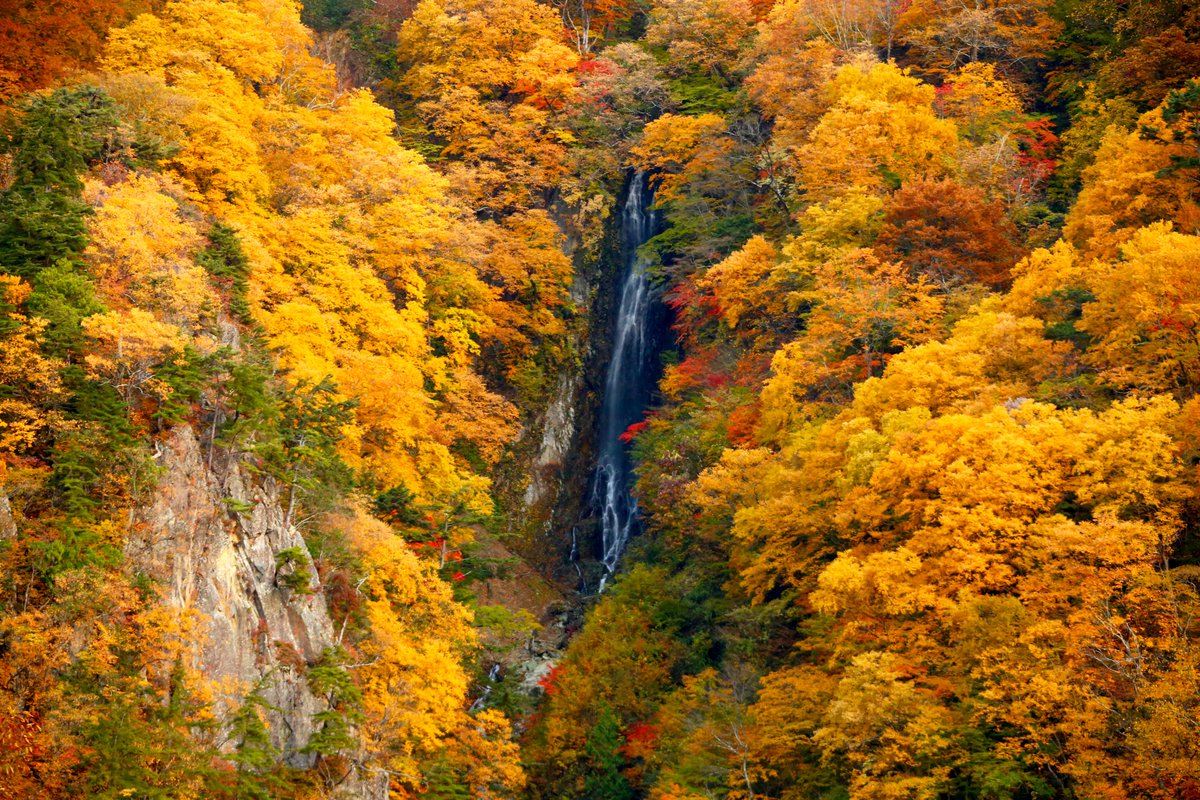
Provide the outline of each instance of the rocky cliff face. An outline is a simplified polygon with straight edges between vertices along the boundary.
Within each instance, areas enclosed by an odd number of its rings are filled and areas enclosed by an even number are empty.
[[[594,250],[582,246],[574,211],[562,203],[549,209],[563,235],[562,250],[574,263],[575,277],[570,290],[571,302],[580,313],[569,322],[569,349],[575,356],[556,367],[556,381],[543,406],[526,417],[526,428],[512,448],[508,462],[495,477],[496,495],[512,536],[505,545],[547,579],[557,583],[563,591],[578,588],[576,568],[572,562],[571,530],[578,518],[584,498],[591,443],[590,434],[595,404],[587,369],[593,358],[595,319],[592,310],[601,276]]]
[[[531,509],[551,505],[564,488],[562,484],[564,468],[578,443],[579,431],[579,407],[583,378],[580,370],[577,369],[561,374],[554,396],[541,421],[541,440],[531,465],[530,478],[522,499],[526,507]]]
[[[314,715],[329,707],[309,690],[303,671],[338,639],[323,594],[292,590],[280,576],[293,568],[277,565],[277,554],[293,548],[307,549],[297,529],[285,525],[277,490],[269,481],[253,480],[232,454],[203,447],[191,427],[180,425],[158,449],[156,458],[161,474],[151,503],[141,511],[138,532],[127,544],[127,556],[135,569],[141,569],[165,588],[169,604],[201,613],[205,638],[196,644],[198,667],[216,685],[232,687],[224,703],[234,703],[256,686],[271,708],[268,719],[273,743],[295,767],[311,767],[316,756],[301,752],[314,731]],[[345,787],[349,796],[364,798],[386,797],[386,786],[367,782]],[[315,574],[310,589],[317,589]]]

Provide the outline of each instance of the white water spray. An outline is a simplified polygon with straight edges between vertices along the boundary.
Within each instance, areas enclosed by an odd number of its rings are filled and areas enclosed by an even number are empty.
[[[654,217],[647,207],[649,196],[646,176],[639,172],[632,179],[622,213],[622,234],[625,272],[618,298],[611,357],[607,371],[596,446],[597,462],[592,492],[594,505],[599,514],[602,543],[602,562],[606,571],[599,587],[602,591],[607,578],[614,573],[627,542],[639,529],[637,504],[630,491],[633,480],[626,444],[620,438],[626,429],[643,418],[655,380],[656,331],[653,290],[647,273],[645,260],[637,255],[637,249],[654,234]]]

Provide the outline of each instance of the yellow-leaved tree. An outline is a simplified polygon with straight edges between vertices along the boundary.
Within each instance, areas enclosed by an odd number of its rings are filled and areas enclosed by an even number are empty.
[[[800,176],[808,197],[819,201],[852,188],[880,191],[893,188],[911,177],[936,177],[950,173],[957,137],[954,124],[937,116],[933,108],[934,88],[891,64],[860,63],[843,66],[822,90],[828,108],[809,134],[807,142],[799,149]]]
[[[312,54],[312,37],[292,0],[170,0],[111,34],[98,81],[109,88],[121,113],[164,143],[160,174],[134,170],[89,183],[84,197],[94,206],[86,260],[108,310],[85,319],[88,376],[115,387],[127,401],[163,397],[172,389],[156,374],[180,360],[240,346],[235,322],[272,361],[283,383],[303,396],[319,386],[329,404],[346,412],[329,434],[332,447],[368,489],[404,488],[437,528],[446,548],[459,548],[475,535],[471,522],[491,514],[490,480],[476,468],[494,464],[517,432],[517,409],[484,379],[486,350],[560,334],[570,269],[548,216],[523,206],[511,217],[485,224],[451,190],[451,183],[395,139],[395,117],[366,91],[340,89],[332,67]],[[350,509],[312,523],[343,530],[362,573],[354,596],[362,600],[362,627],[342,641],[366,665],[352,672],[361,696],[361,721],[355,732],[361,770],[386,774],[396,796],[417,796],[444,767],[477,796],[513,796],[524,782],[508,722],[498,711],[468,714],[469,667],[476,655],[473,621],[433,562],[416,558],[402,537],[350,504]],[[465,92],[497,79],[508,82],[470,113],[500,114],[512,139],[497,150],[462,118],[431,113],[432,124],[475,160],[482,189],[471,201],[504,193],[503,165],[534,162],[525,192],[552,185],[561,152],[547,121],[553,105],[573,91],[573,54],[558,41],[553,12],[528,3],[526,48],[510,59],[513,37],[475,15],[463,30],[460,19],[422,11],[419,16],[466,46],[475,32],[489,32],[492,58],[475,61],[475,72],[413,74],[413,89],[431,104],[443,101],[451,79]],[[223,273],[214,253],[233,239],[244,274]],[[501,109],[487,104],[510,95],[518,101]]]
[[[400,797],[420,796],[425,768],[434,761],[447,761],[475,796],[510,796],[525,783],[509,724],[501,713],[489,710],[476,717],[468,715],[464,698],[470,685],[466,666],[478,646],[469,611],[455,600],[450,586],[438,576],[433,563],[418,558],[389,527],[361,512],[330,520],[330,524],[344,529],[363,560],[364,611],[372,635],[359,645],[359,657],[364,663],[358,674],[364,719],[358,731],[369,763],[385,771]]]

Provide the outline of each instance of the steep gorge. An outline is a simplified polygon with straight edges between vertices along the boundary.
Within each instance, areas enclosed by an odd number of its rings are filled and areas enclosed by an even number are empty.
[[[656,232],[657,222],[647,174],[636,172],[629,179],[621,209],[619,235],[621,272],[617,274],[613,294],[611,334],[600,350],[608,355],[598,407],[589,505],[598,521],[600,561],[604,571],[597,586],[599,592],[617,571],[620,558],[630,538],[640,530],[637,502],[633,495],[633,477],[627,428],[644,420],[659,376],[658,358],[664,336],[664,309],[647,271],[647,261],[638,251]],[[572,558],[578,558],[578,547],[573,543]]]
[[[1200,17],[1188,3],[913,2],[407,0],[81,0],[49,5],[18,0],[0,36],[0,144],[0,798],[488,800],[1177,800],[1198,794],[1200,708],[1200,512],[1199,203]]]

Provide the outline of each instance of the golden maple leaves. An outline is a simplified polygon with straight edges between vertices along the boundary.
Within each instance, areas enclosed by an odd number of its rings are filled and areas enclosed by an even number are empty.
[[[1170,797],[1195,773],[1197,755],[1178,733],[1196,720],[1191,616],[1198,602],[1190,567],[1172,568],[1171,553],[1195,495],[1183,458],[1194,452],[1197,377],[1194,188],[1169,167],[1183,154],[1171,133],[1154,140],[1128,128],[1131,115],[1114,106],[1119,124],[1086,133],[1100,147],[1061,240],[1017,260],[1009,214],[1020,216],[1038,190],[1038,123],[1021,117],[1019,94],[997,66],[977,60],[948,74],[940,92],[891,65],[852,62],[837,68],[826,47],[788,38],[797,8],[777,6],[768,46],[788,47],[804,78],[799,91],[768,52],[749,82],[756,100],[775,117],[772,169],[787,179],[797,229],[791,237],[754,236],[693,279],[712,311],[704,346],[772,354],[771,371],[753,405],[757,427],[684,489],[696,547],[722,547],[745,598],[764,607],[787,602],[806,620],[795,663],[765,675],[747,713],[745,771],[801,797],[818,767],[841,770],[854,798],[937,797],[974,768],[1014,785],[1067,780],[1088,797]],[[667,200],[683,197],[732,161],[731,123],[712,113],[648,128],[633,157],[663,170]],[[709,351],[667,370],[662,390],[675,404],[714,404],[719,395],[685,379],[683,366],[733,360]],[[1036,22],[1028,42],[973,41],[1018,60],[1054,27],[1032,6],[993,4],[988,15]],[[926,16],[923,47],[946,47],[948,31]],[[655,797],[689,796],[684,783],[662,780]],[[732,760],[725,765],[731,792],[739,772]],[[1130,766],[1119,754],[1136,752],[1146,761]],[[1161,112],[1150,112],[1141,124],[1161,125]],[[996,762],[979,766],[979,746]],[[811,26],[818,3],[802,9]]]
[[[83,370],[90,379],[110,386],[136,410],[143,399],[164,402],[173,389],[158,375],[167,366],[236,347],[240,329],[228,317],[226,291],[244,291],[245,321],[294,386],[337,385],[335,401],[355,401],[335,441],[341,458],[374,486],[407,486],[425,506],[452,505],[473,519],[492,513],[489,481],[461,456],[463,443],[485,464],[495,464],[517,430],[517,409],[480,376],[485,347],[504,352],[496,373],[519,373],[539,348],[562,337],[570,267],[548,215],[525,204],[500,221],[478,221],[440,175],[394,139],[394,117],[366,91],[338,91],[331,67],[309,54],[310,39],[292,2],[176,0],[112,33],[97,80],[109,88],[124,119],[162,144],[161,172],[120,170],[87,183],[84,198],[93,207],[83,259],[107,310],[85,318]],[[394,532],[359,511],[342,521],[363,564],[364,635],[357,647],[370,663],[358,676],[364,720],[356,734],[375,766],[396,775],[396,792],[418,789],[427,764],[445,760],[478,792],[513,793],[524,781],[508,721],[499,712],[467,715],[468,663],[477,647],[469,613],[430,564],[418,559]],[[6,321],[18,329],[0,348],[0,371],[23,374],[0,404],[0,439],[13,453],[29,447],[53,421],[23,397],[26,388],[43,402],[57,392],[58,366],[36,352],[45,323],[21,313],[28,287],[14,279],[6,285]],[[510,114],[515,131],[548,154],[546,172],[518,189],[549,185],[559,173],[555,145],[544,138],[542,108],[574,87],[566,72],[574,55],[542,42],[515,62],[511,90],[531,101]],[[236,238],[247,263],[240,290],[205,271],[218,228]],[[460,545],[475,533],[469,525],[448,522],[444,534]],[[482,156],[476,163],[480,182],[494,181]]]
[[[294,380],[319,381],[327,375],[359,403],[340,450],[352,467],[370,470],[384,484],[404,483],[431,497],[477,482],[445,450],[452,436],[479,437],[491,459],[513,430],[513,411],[496,395],[489,400],[497,412],[482,426],[457,422],[456,411],[489,394],[470,372],[486,339],[513,342],[525,328],[551,337],[561,331],[551,310],[547,319],[530,323],[523,316],[559,302],[569,270],[543,220],[521,218],[481,246],[483,257],[467,251],[470,242],[451,230],[464,222],[442,179],[392,139],[393,117],[361,90],[334,96],[327,67],[303,52],[309,36],[284,6],[176,3],[115,33],[104,62],[115,74],[160,82],[144,88],[127,77],[112,79],[119,94],[150,91],[160,113],[145,124],[165,131],[172,124],[181,148],[169,163],[195,203],[236,226],[251,262],[250,300],[267,339]],[[209,304],[198,266],[186,264],[200,233],[180,220],[167,186],[157,191],[151,178],[135,177],[130,183],[94,193],[100,206],[90,252],[100,282],[139,307],[154,308],[167,324],[195,324]],[[504,265],[502,246],[511,241],[529,243],[517,257],[531,267]],[[121,242],[104,233],[126,228],[150,234]],[[225,28],[238,32],[232,39],[218,33]]]
[[[48,324],[45,320],[28,317],[19,310],[31,291],[29,285],[14,276],[1,276],[0,281],[0,307],[4,313],[4,324],[9,329],[0,341],[0,381],[5,387],[4,396],[0,400],[0,450],[19,455],[33,446],[59,416],[52,412],[47,413],[43,408],[47,400],[56,400],[62,396],[61,364],[39,352],[40,337]]]

